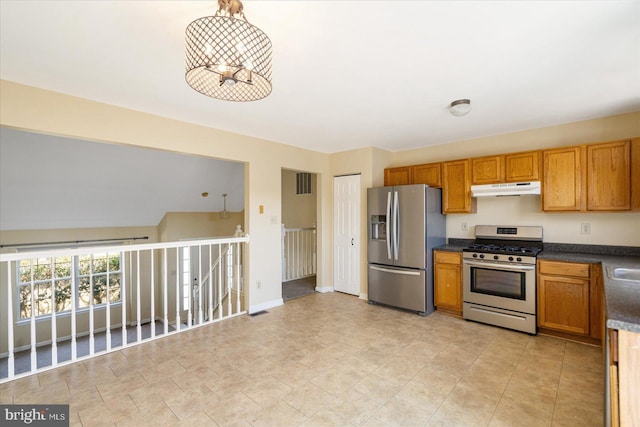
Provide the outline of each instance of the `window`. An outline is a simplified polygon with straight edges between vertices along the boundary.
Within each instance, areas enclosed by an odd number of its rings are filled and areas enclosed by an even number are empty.
[[[36,317],[52,314],[52,306],[56,313],[72,310],[72,275],[75,267],[77,289],[76,294],[76,308],[81,309],[94,305],[101,305],[107,302],[119,302],[121,298],[121,253],[98,253],[97,254],[78,256],[73,257],[67,256],[23,260],[18,263],[18,289],[19,313],[20,319],[31,319],[33,300],[33,311]]]

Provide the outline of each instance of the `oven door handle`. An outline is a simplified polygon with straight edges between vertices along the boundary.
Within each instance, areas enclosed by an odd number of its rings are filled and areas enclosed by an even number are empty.
[[[489,262],[472,262],[464,260],[463,259],[463,263],[470,266],[479,267],[488,267],[497,269],[519,271],[528,271],[535,270],[535,265],[528,266],[504,264],[493,263]]]

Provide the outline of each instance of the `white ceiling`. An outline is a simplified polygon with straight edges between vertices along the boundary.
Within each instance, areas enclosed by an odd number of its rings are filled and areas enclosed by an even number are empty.
[[[83,141],[0,128],[0,230],[142,226],[156,226],[167,212],[214,212],[223,210],[223,193],[227,193],[227,210],[242,211],[244,204],[244,164],[141,148]],[[203,191],[209,193],[207,197],[202,196]]]
[[[215,13],[216,1],[0,1],[0,78],[76,96],[296,146],[329,153],[360,147],[373,146],[390,150],[401,150],[588,119],[640,110],[640,1],[243,1],[248,20],[269,35],[273,44],[273,92],[267,99],[250,103],[233,103],[211,99],[192,90],[184,81],[184,29],[192,20]],[[447,112],[448,103],[459,98],[471,98],[473,110],[467,117],[453,117]]]

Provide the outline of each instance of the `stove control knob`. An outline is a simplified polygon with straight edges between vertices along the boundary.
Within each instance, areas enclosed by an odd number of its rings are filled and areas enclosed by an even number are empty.
[[[516,261],[521,262],[522,260],[522,258],[521,257],[517,257]]]
[[[480,254],[479,256],[480,258],[484,258],[484,254]]]
[[[494,255],[493,258],[494,260],[498,260],[499,258],[499,256],[498,255]]]
[[[513,261],[514,259],[511,255],[508,259],[509,261]]]
[[[475,253],[471,256],[473,256],[473,258],[477,258],[478,256],[479,255]]]

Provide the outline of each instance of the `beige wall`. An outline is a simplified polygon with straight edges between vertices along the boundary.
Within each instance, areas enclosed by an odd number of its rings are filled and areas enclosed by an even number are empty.
[[[361,178],[360,223],[360,236],[359,240],[360,258],[360,297],[366,300],[367,296],[367,188],[378,186],[374,182],[374,176],[376,173],[374,166],[376,163],[374,154],[379,154],[383,159],[386,152],[371,147],[360,149],[347,151],[334,154],[331,157],[331,173],[332,177],[341,175],[356,174],[360,174]],[[332,192],[332,182],[330,187]]]
[[[244,230],[244,212],[229,212],[229,219],[221,219],[221,212],[167,212],[158,226],[158,233],[162,242],[168,242],[185,239],[212,237],[233,236],[238,225]]]
[[[481,198],[477,200],[477,214],[463,214],[447,215],[447,238],[473,238],[473,225],[484,224],[527,225],[541,225],[544,229],[544,241],[551,242],[632,246],[640,246],[640,213],[542,213],[539,195],[501,198]],[[632,113],[501,135],[458,142],[449,144],[393,153],[387,167],[426,163],[496,154],[558,147],[628,138],[640,136],[640,112]],[[591,235],[580,234],[580,223],[591,223]],[[376,181],[383,179],[383,170],[376,168]],[[468,232],[461,230],[466,222]]]
[[[486,155],[516,152],[557,147],[635,137],[640,136],[640,112],[626,114],[554,126],[480,138],[392,153],[391,163],[385,167],[390,167],[468,158]]]
[[[282,170],[282,184],[281,188],[282,200],[282,224],[288,228],[299,228],[312,227],[316,225],[317,195],[317,178],[315,174],[311,175],[311,194],[296,194],[296,179],[297,171]]]
[[[330,286],[331,275],[330,250],[330,222],[328,225],[330,197],[322,186],[329,184],[329,156],[324,154],[165,118],[26,86],[2,80],[0,84],[0,125],[31,131],[101,142],[140,146],[245,162],[245,227],[251,238],[247,258],[245,277],[249,286],[247,290],[248,305],[251,311],[258,311],[281,303],[280,219],[281,215],[281,172],[283,168],[309,171],[319,174],[321,185],[319,192],[322,202],[318,208],[318,235],[320,250],[318,254],[319,273],[317,278],[320,286]],[[278,218],[278,224],[272,224],[270,219],[273,215]],[[264,205],[264,214],[259,213],[259,205]],[[256,288],[256,280],[261,280],[262,287]]]
[[[534,225],[543,226],[544,240],[546,242],[624,246],[640,246],[640,213],[543,213],[540,208],[540,196],[517,196],[513,197],[499,197],[479,198],[477,202],[477,214],[447,215],[447,238],[473,238],[474,226],[482,224],[501,225]],[[581,223],[591,223],[591,234],[580,234]],[[463,223],[467,223],[467,231],[462,231]]]

